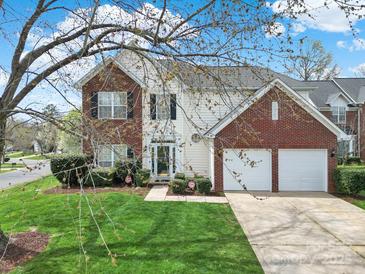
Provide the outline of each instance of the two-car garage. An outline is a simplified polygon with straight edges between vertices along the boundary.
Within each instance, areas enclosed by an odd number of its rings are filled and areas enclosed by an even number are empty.
[[[272,191],[276,180],[277,182],[279,191],[327,191],[327,149],[278,149],[276,154],[270,149],[224,149],[223,158],[223,186],[224,190],[243,190],[245,186],[247,190],[256,191]]]

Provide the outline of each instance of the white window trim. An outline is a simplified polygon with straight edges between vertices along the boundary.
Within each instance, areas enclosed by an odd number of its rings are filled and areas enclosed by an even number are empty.
[[[346,115],[347,109],[347,107],[345,106],[331,106],[331,112],[332,118],[335,118],[336,116],[336,120],[334,122],[335,124],[342,125],[346,125],[347,119]],[[345,122],[341,122],[339,121],[340,113],[340,108],[343,108],[345,110],[344,121]],[[336,112],[333,111],[336,110]],[[335,113],[336,115],[333,114]]]
[[[171,115],[171,99],[169,95],[157,94],[156,95],[156,120],[166,120],[170,119]],[[168,112],[167,114],[167,118],[163,117],[164,118],[160,117],[161,115],[159,111],[160,109],[160,105],[159,103],[161,100],[162,99],[166,101],[167,101],[167,108]]]
[[[272,120],[276,121],[277,120],[279,119],[279,106],[277,101],[273,101],[272,104]]]
[[[124,155],[126,160],[128,157],[127,153],[128,149],[128,146],[125,144],[105,144],[103,145],[99,145],[98,148],[98,166],[100,166],[100,162],[104,162],[99,160],[99,151],[100,151],[102,147],[106,147],[110,148],[112,152],[111,155],[111,160],[112,164],[111,167],[113,167],[115,166],[116,158],[115,151],[117,146],[123,146],[124,148]]]
[[[105,120],[127,120],[128,114],[128,100],[127,96],[128,96],[127,92],[119,91],[111,91],[107,92],[103,91],[99,91],[101,92],[98,92],[98,119]],[[116,105],[114,103],[114,94],[116,94],[117,93],[125,93],[126,95],[126,101],[125,105]],[[114,117],[114,107],[122,107],[125,106],[125,109],[126,107],[125,117],[117,118]],[[111,105],[100,105],[100,95],[103,94],[111,94]],[[100,115],[100,107],[111,107],[111,117],[107,118],[101,118]]]

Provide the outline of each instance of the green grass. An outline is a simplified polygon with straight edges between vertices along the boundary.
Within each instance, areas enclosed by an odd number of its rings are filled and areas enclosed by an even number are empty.
[[[364,197],[364,198],[358,199],[354,198],[352,201],[353,204],[365,210],[365,194],[365,190],[363,191],[362,191],[358,194],[360,195]]]
[[[42,160],[47,159],[45,155],[35,155],[33,156],[28,157],[25,159],[30,160]]]
[[[26,231],[35,227],[40,231],[50,234],[52,238],[46,250],[24,265],[16,269],[14,273],[186,273],[262,273],[262,269],[246,238],[228,205],[199,203],[173,202],[144,202],[143,197],[124,193],[111,193],[89,194],[83,197],[77,194],[69,195],[44,195],[40,190],[59,185],[53,176],[24,186],[18,186],[0,193],[0,226],[6,233]],[[115,260],[111,259],[99,233],[86,202],[86,196],[89,201],[97,223],[112,254],[115,254]],[[87,255],[81,253],[81,243]],[[78,235],[81,225],[81,242]],[[81,218],[78,217],[81,210]]]
[[[15,170],[17,169],[5,169],[7,170],[0,169],[0,174],[3,173],[10,172]]]
[[[10,153],[6,154],[6,157],[13,158],[20,158],[26,156],[33,155],[34,153],[30,151],[17,151]]]
[[[11,163],[7,162],[8,163],[4,163],[0,165],[0,168],[14,168],[12,167],[17,168],[21,168],[25,167],[25,165],[21,163],[16,163],[16,165],[12,165]]]

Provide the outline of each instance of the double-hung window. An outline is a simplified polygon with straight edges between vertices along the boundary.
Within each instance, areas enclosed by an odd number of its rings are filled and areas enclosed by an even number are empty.
[[[169,119],[170,115],[170,96],[166,95],[157,95],[156,100],[157,98],[156,107],[156,115],[158,120],[164,120]]]
[[[125,92],[98,92],[98,111],[99,119],[127,119],[127,93]]]
[[[332,120],[335,124],[340,125],[345,125],[346,123],[346,106],[333,106],[332,108],[331,106],[332,116]]]
[[[128,149],[127,145],[123,144],[108,144],[104,145],[99,145],[98,150],[98,165],[102,167],[110,167],[114,166],[116,161],[121,160],[126,160],[128,157],[128,152],[127,154]]]

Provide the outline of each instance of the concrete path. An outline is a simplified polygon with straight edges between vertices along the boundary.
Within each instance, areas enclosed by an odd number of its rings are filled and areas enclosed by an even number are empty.
[[[16,185],[36,180],[51,174],[49,163],[49,161],[43,160],[30,160],[24,159],[24,164],[31,169],[26,168],[22,168],[15,171],[12,171],[0,174],[0,189],[2,189]],[[9,162],[23,162],[18,159],[13,159]]]
[[[145,198],[145,201],[176,201],[195,202],[216,203],[228,203],[227,199],[225,197],[205,196],[192,196],[186,195],[188,196],[179,195],[181,196],[175,195],[167,196],[168,188],[168,186],[162,185],[156,185],[158,186],[153,186],[152,188]]]
[[[246,193],[226,193],[227,198],[238,220],[249,240],[265,272],[266,273],[365,273],[365,211],[327,193],[313,193],[254,193],[265,200],[259,200]]]

